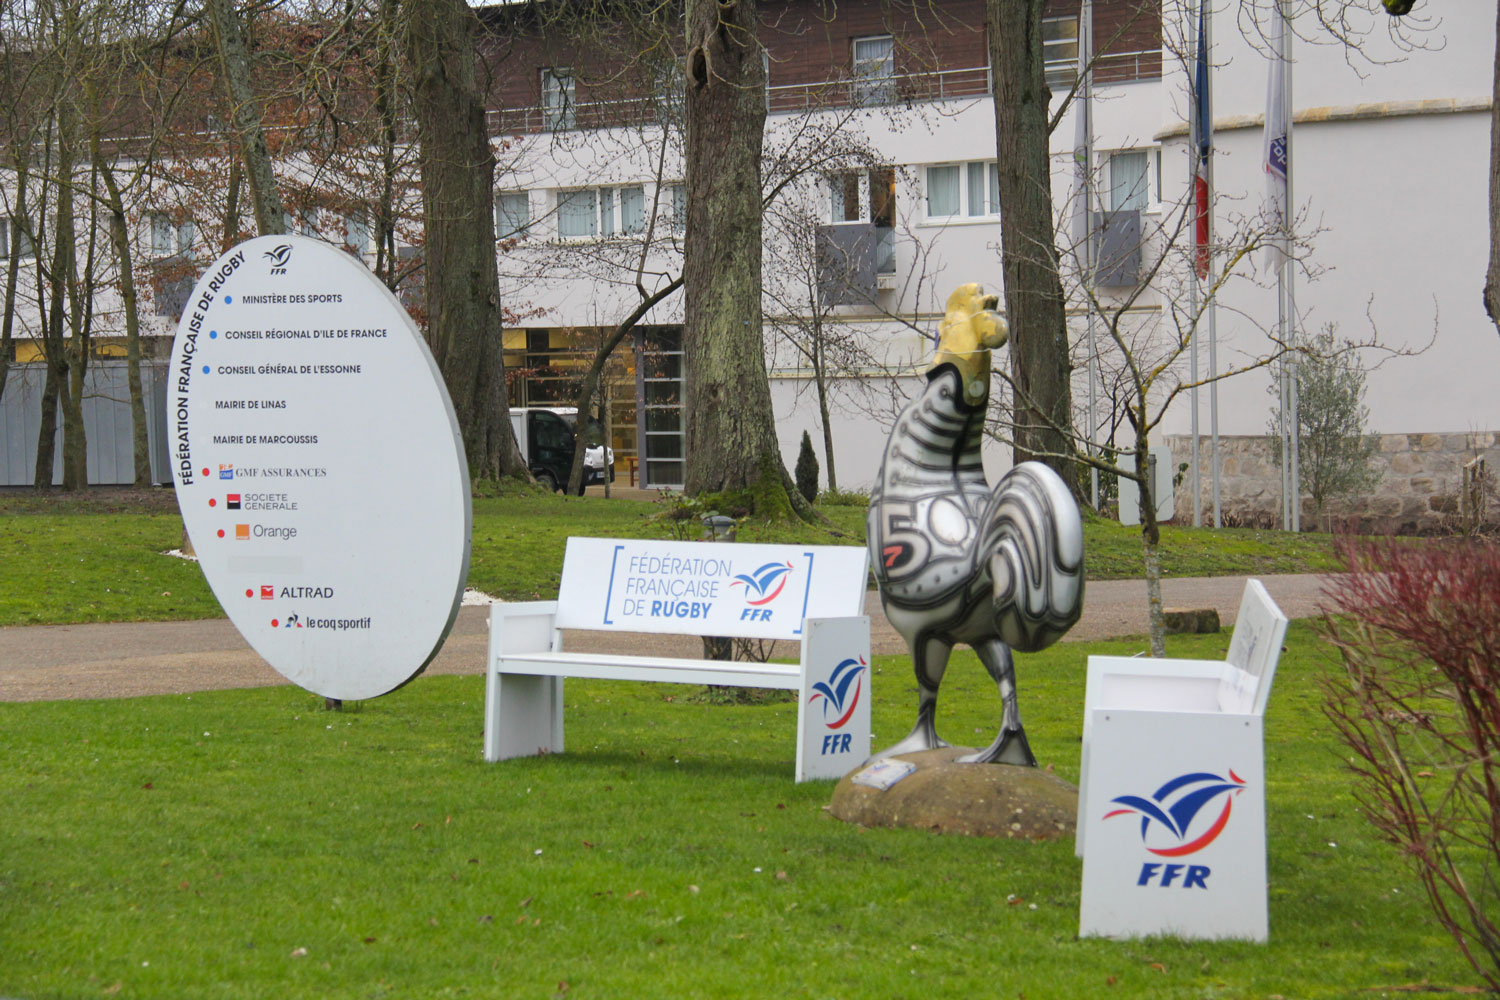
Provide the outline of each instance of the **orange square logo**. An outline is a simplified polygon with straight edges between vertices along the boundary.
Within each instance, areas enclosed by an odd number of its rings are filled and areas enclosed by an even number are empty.
[[[248,540],[250,537],[250,526],[247,524],[235,524],[235,536],[236,540]]]

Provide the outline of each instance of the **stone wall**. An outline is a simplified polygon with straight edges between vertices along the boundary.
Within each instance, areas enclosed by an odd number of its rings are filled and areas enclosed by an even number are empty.
[[[1348,500],[1330,502],[1319,523],[1314,526],[1311,500],[1302,500],[1302,523],[1305,529],[1328,530],[1334,528],[1372,534],[1429,534],[1453,531],[1475,516],[1492,521],[1496,512],[1493,483],[1500,470],[1500,432],[1471,432],[1380,435],[1380,445],[1372,460],[1381,473],[1380,483],[1368,494]],[[1221,506],[1226,526],[1279,527],[1281,503],[1280,469],[1272,459],[1269,439],[1263,436],[1221,436]],[[1211,523],[1211,439],[1202,435],[1199,448],[1203,471],[1199,494],[1205,524]],[[1462,497],[1465,465],[1482,458],[1489,473],[1477,496]],[[1185,481],[1176,488],[1174,524],[1192,524],[1192,492]],[[1164,439],[1172,451],[1174,467],[1189,460],[1191,436],[1177,435]]]

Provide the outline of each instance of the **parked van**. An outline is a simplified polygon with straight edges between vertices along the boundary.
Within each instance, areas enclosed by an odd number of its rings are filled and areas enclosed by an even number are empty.
[[[529,470],[539,483],[554,491],[566,488],[571,469],[576,439],[577,409],[569,407],[516,407],[509,410],[513,430],[520,450]],[[588,444],[584,461],[583,487],[614,480],[614,458],[612,449],[607,446],[603,427],[596,419],[588,418],[584,426]]]

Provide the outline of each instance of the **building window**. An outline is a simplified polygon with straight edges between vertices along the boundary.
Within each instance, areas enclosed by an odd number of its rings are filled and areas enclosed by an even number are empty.
[[[895,167],[879,167],[863,171],[850,171],[828,175],[826,179],[830,195],[829,221],[836,226],[851,224],[866,224],[873,230],[863,237],[852,237],[857,245],[858,239],[871,239],[875,274],[893,274],[896,268],[894,231],[895,215]],[[830,232],[827,237],[843,245],[851,239],[850,235]]]
[[[369,253],[371,249],[371,232],[368,220],[363,214],[356,213],[344,217],[344,244],[346,248],[362,256]]]
[[[662,63],[656,70],[654,84],[656,105],[659,118],[665,121],[681,121],[685,112],[686,77],[683,65],[679,59],[674,58]]]
[[[598,236],[598,198],[596,189],[584,189],[573,191],[560,191],[557,196],[557,215],[559,236],[566,239],[588,238]]]
[[[317,239],[316,209],[303,209],[294,215],[288,211],[283,211],[283,225],[285,234],[294,234]]]
[[[853,88],[852,94],[854,103],[860,106],[880,105],[892,102],[895,98],[894,43],[892,36],[884,35],[854,39],[852,64]]]
[[[666,199],[671,229],[675,232],[684,233],[687,219],[687,197],[685,184],[668,184],[666,191]]]
[[[622,234],[630,235],[642,233],[645,228],[644,188],[637,186],[615,188],[611,193],[610,205],[601,219],[601,225],[607,235]],[[613,214],[612,224],[608,221]]]
[[[998,162],[971,162],[966,165],[967,181],[967,197],[966,214],[971,217],[986,216],[998,216],[1000,211],[999,200]]]
[[[1042,25],[1044,69],[1047,86],[1054,90],[1070,88],[1076,78],[1079,49],[1079,25],[1077,16],[1043,18]]]
[[[625,187],[584,187],[578,190],[558,190],[558,235],[566,240],[585,240],[592,237],[615,237],[619,235],[633,235],[646,230],[646,200],[643,186]]]
[[[946,218],[960,215],[960,167],[956,165],[933,166],[927,169],[927,218]]]
[[[641,461],[642,485],[647,488],[681,488],[685,481],[685,454],[683,416],[684,360],[681,327],[640,329],[636,336],[636,394],[640,403],[638,411],[638,438],[643,456]]]
[[[177,225],[165,213],[153,212],[147,214],[150,242],[150,252],[152,256],[162,258],[178,255],[185,255],[191,251],[194,241],[194,226],[190,220]]]
[[[927,219],[942,220],[964,218],[996,218],[1000,213],[998,169],[996,161],[977,161],[964,164],[949,164],[930,166],[926,169],[927,203]]]
[[[1112,153],[1107,160],[1109,191],[1109,210],[1114,211],[1130,210],[1145,211],[1149,200],[1148,155],[1146,150],[1127,150]]]
[[[645,230],[645,213],[644,190],[641,186],[594,188],[557,192],[558,236],[568,239],[589,238],[599,236],[608,237],[639,234]]]
[[[830,218],[833,223],[856,222],[861,221],[860,202],[861,176],[857,171],[830,175],[828,179],[831,198]]]
[[[503,239],[521,236],[531,223],[528,192],[523,191],[499,193],[495,201],[495,225],[497,238]]]
[[[0,218],[0,242],[9,230],[9,246],[0,250],[0,256],[6,256],[9,250],[13,250],[15,256],[22,259],[34,257],[34,247],[25,225],[14,217],[8,219]]]
[[[573,128],[575,123],[575,83],[571,68],[548,68],[542,70],[542,90],[544,125],[548,130],[563,130]]]
[[[830,195],[829,221],[835,224],[866,221],[880,228],[893,228],[895,221],[894,199],[895,189],[895,169],[891,167],[879,167],[863,171],[850,171],[831,174],[826,177]]]

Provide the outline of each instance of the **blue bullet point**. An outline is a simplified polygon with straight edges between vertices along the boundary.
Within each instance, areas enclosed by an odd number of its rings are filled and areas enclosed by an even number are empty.
[[[210,331],[210,339],[217,339],[217,331]]]
[[[203,373],[207,375],[210,371],[210,367],[208,365],[204,365],[202,369]]]
[[[224,302],[227,304],[232,304],[233,300],[232,296],[226,295],[224,298]]]

